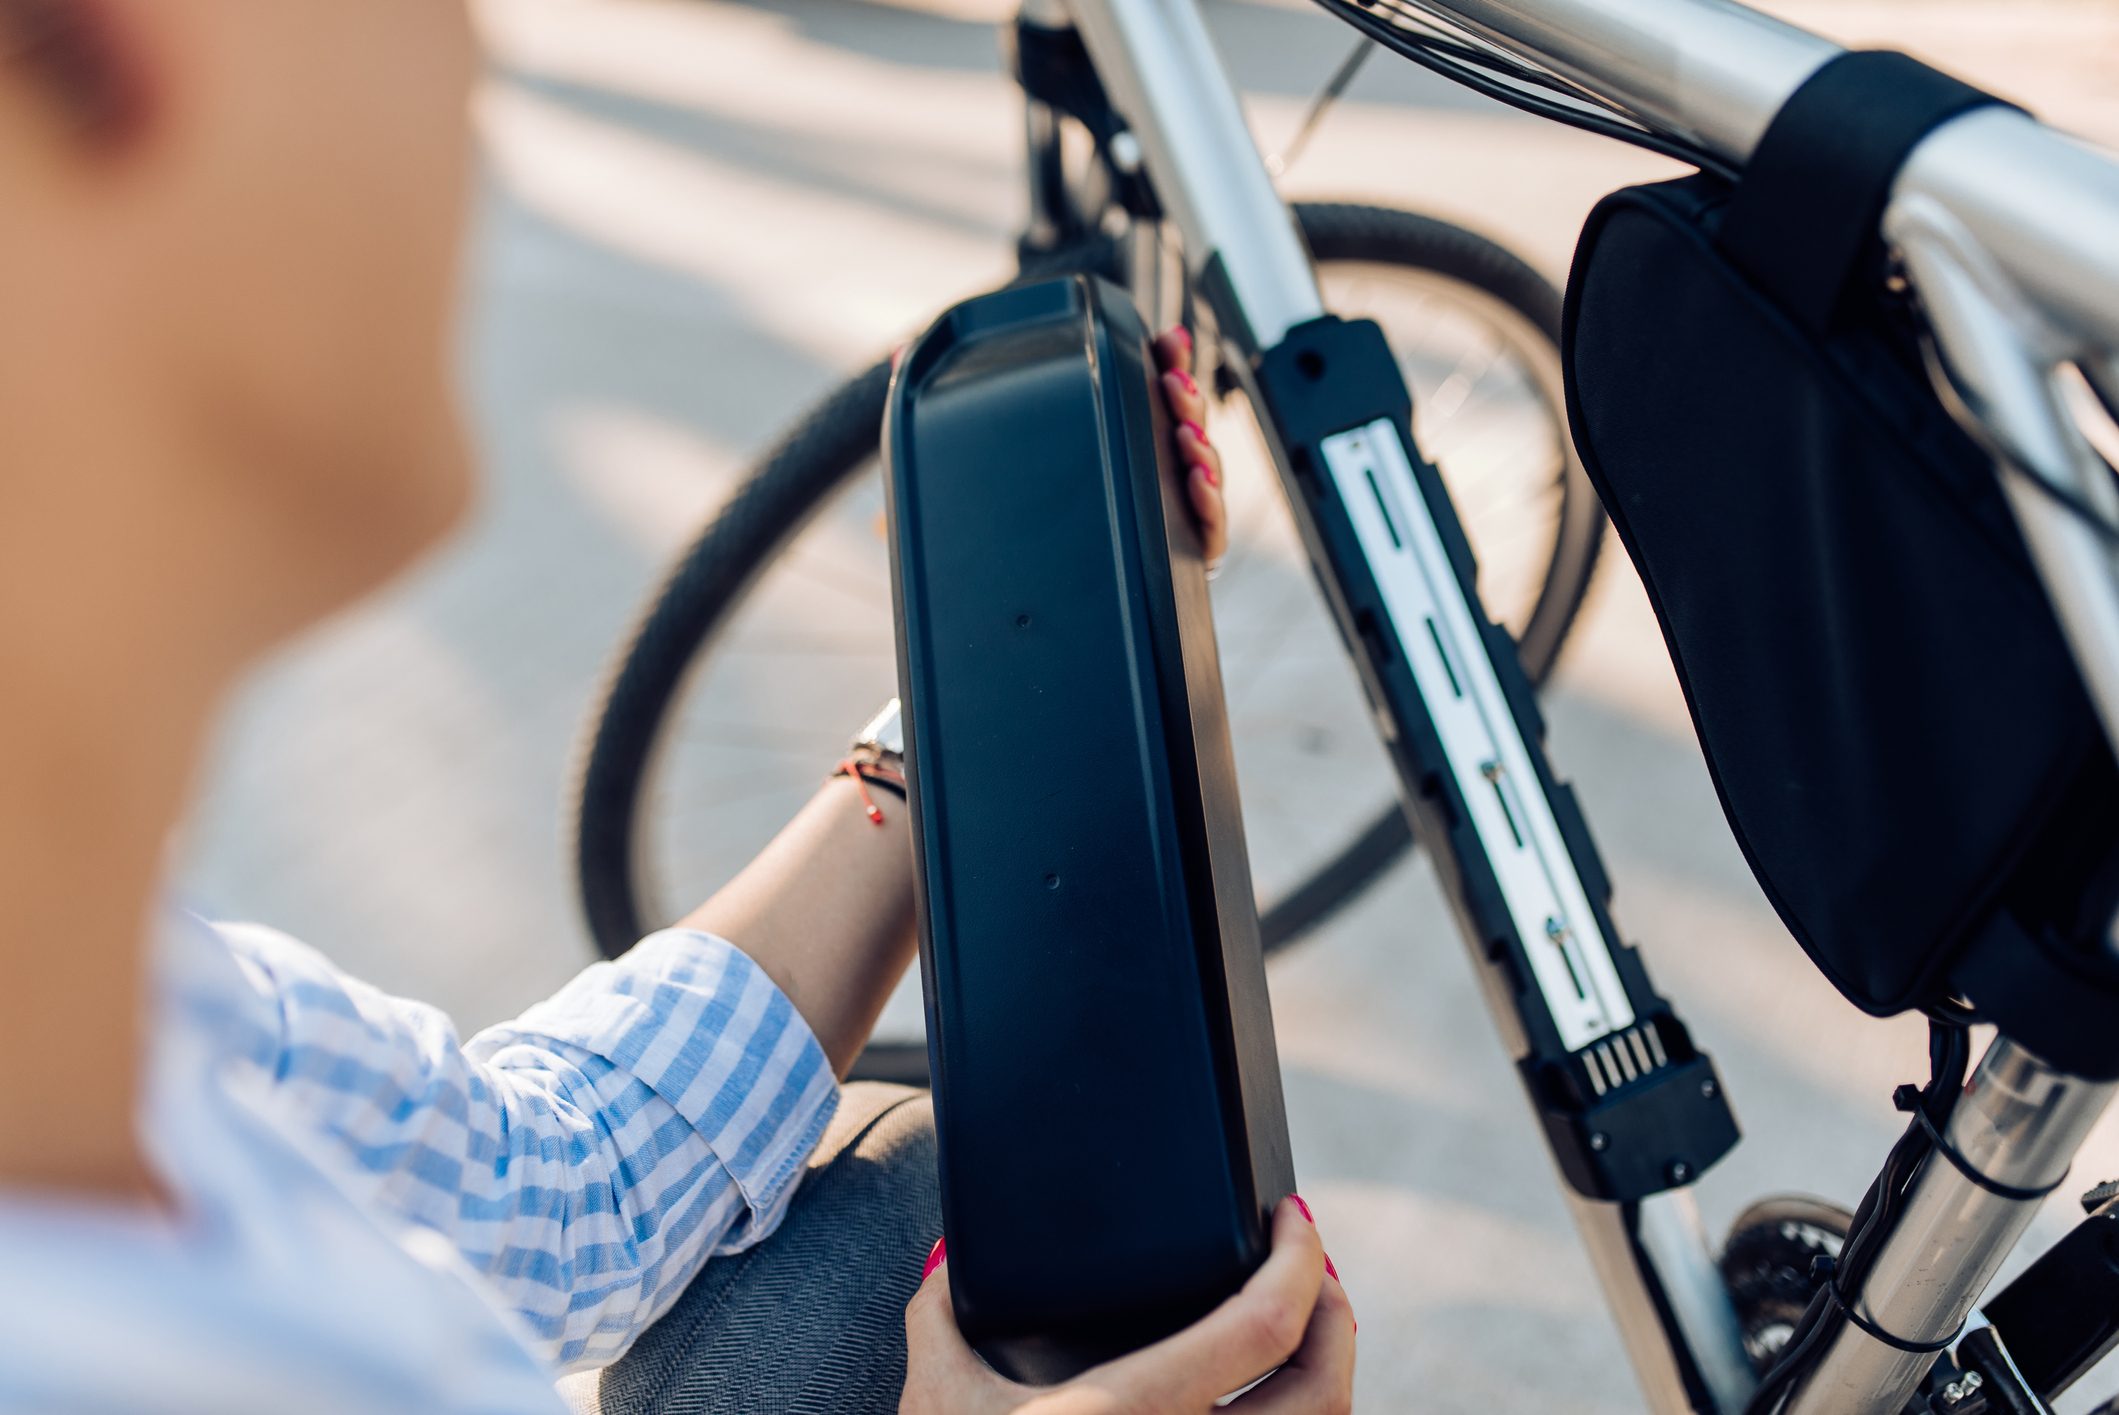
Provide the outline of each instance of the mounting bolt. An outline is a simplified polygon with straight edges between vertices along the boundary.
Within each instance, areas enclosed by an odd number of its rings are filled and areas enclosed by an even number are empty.
[[[1689,1182],[1692,1177],[1692,1171],[1689,1165],[1681,1159],[1670,1163],[1667,1170],[1667,1177],[1672,1184],[1683,1184]]]
[[[1717,1085],[1713,1079],[1702,1080],[1700,1087],[1700,1094],[1703,1099],[1713,1099],[1718,1093]]]
[[[1140,173],[1144,158],[1143,150],[1137,137],[1129,131],[1120,131],[1112,136],[1109,143],[1109,154],[1113,167],[1126,176],[1132,176]]]
[[[1589,1138],[1589,1146],[1593,1152],[1601,1152],[1607,1149],[1610,1143],[1608,1135],[1603,1132],[1593,1132]]]

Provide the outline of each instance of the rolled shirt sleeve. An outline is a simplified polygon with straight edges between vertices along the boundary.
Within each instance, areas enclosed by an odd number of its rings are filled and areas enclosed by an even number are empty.
[[[445,1236],[526,1322],[551,1361],[562,1370],[606,1365],[665,1310],[710,1257],[753,1245],[775,1229],[837,1102],[836,1080],[818,1042],[783,992],[734,944],[699,931],[669,930],[650,936],[620,960],[591,966],[550,999],[462,1044],[447,1015],[347,978],[313,950],[267,929],[220,927],[266,1006],[250,1050],[290,1100],[348,1158],[373,1202]]]

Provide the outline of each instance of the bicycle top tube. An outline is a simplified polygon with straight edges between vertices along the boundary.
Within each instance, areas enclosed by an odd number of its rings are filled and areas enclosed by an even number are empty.
[[[1517,56],[1544,65],[1741,166],[1788,95],[1840,48],[1830,41],[1729,0],[1405,0],[1408,4],[1475,32]],[[1900,173],[1895,196],[1926,196],[1950,210],[2052,322],[2096,350],[2119,350],[2119,158],[2050,129],[2018,111],[1990,107],[1943,125],[1919,145]]]

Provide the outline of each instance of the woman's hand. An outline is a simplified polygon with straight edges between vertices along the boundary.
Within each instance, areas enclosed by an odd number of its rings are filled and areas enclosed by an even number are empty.
[[[1218,565],[1228,549],[1227,508],[1221,483],[1222,467],[1220,454],[1208,440],[1205,426],[1207,403],[1193,376],[1193,340],[1181,324],[1155,339],[1154,348],[1159,366],[1163,369],[1160,380],[1165,401],[1178,427],[1175,434],[1187,496],[1202,538],[1203,556],[1210,567]]]
[[[1061,1386],[1038,1390],[1009,1381],[989,1369],[965,1342],[954,1323],[947,1262],[937,1264],[907,1307],[908,1374],[900,1415],[1207,1415],[1225,1395],[1272,1375],[1223,1408],[1244,1415],[1343,1415],[1350,1410],[1356,1329],[1350,1306],[1302,1201],[1292,1196],[1276,1209],[1270,1258],[1241,1290],[1197,1323],[1153,1346],[1091,1370]]]

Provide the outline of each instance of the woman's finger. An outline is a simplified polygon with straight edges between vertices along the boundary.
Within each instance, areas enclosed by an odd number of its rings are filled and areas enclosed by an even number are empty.
[[[1190,332],[1178,325],[1154,340],[1155,358],[1163,370],[1160,378],[1162,395],[1176,425],[1175,436],[1186,495],[1201,533],[1203,554],[1211,567],[1226,554],[1228,540],[1226,507],[1222,489],[1222,458],[1206,433],[1207,400],[1192,373],[1194,351]]]
[[[1167,370],[1180,370],[1190,374],[1194,369],[1194,352],[1192,336],[1183,325],[1178,325],[1158,336],[1153,343],[1158,366]]]
[[[1351,1410],[1357,1326],[1344,1288],[1334,1276],[1323,1284],[1301,1345],[1280,1370],[1227,1407],[1244,1415],[1346,1415]]]
[[[1165,399],[1173,417],[1180,424],[1187,422],[1203,428],[1207,412],[1205,400],[1201,391],[1190,373],[1182,369],[1170,369],[1162,374],[1160,380]]]
[[[1186,1330],[1088,1374],[1082,1381],[1126,1392],[1142,1409],[1177,1411],[1206,1410],[1222,1397],[1245,1386],[1287,1361],[1303,1342],[1325,1278],[1323,1249],[1313,1226],[1296,1200],[1289,1198],[1274,1213],[1272,1250],[1267,1260],[1240,1291]]]
[[[1229,541],[1226,506],[1217,469],[1205,464],[1196,464],[1187,469],[1187,496],[1201,537],[1201,553],[1210,571],[1217,567],[1227,553]]]
[[[1218,488],[1221,479],[1222,461],[1220,452],[1209,440],[1203,427],[1195,421],[1179,422],[1175,436],[1182,456],[1187,465],[1209,467],[1213,473],[1211,481]]]
[[[963,1338],[954,1317],[947,1264],[939,1241],[928,1273],[906,1308],[907,1374],[900,1407],[901,1415],[977,1415],[1014,1409],[1022,1393],[984,1364]]]
[[[1223,465],[1220,452],[1207,439],[1203,429],[1196,423],[1181,423],[1176,435],[1187,480],[1186,492],[1202,539],[1202,553],[1210,565],[1219,562],[1226,552],[1228,543],[1228,521],[1222,475]]]

